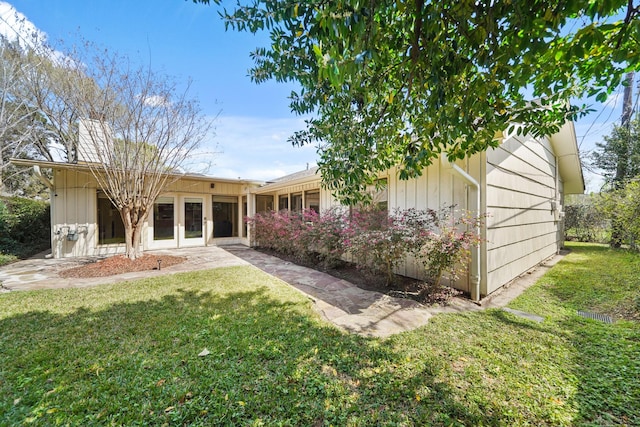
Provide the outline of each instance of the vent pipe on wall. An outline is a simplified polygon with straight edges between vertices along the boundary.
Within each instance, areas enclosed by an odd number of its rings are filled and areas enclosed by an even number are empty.
[[[479,182],[457,165],[449,160],[445,152],[440,157],[442,166],[447,169],[450,169],[451,173],[456,175],[462,179],[467,184],[475,188],[476,192],[475,205],[476,215],[481,216],[481,194]],[[476,271],[475,272],[471,279],[472,283],[471,290],[471,297],[474,302],[479,302],[480,298],[481,264],[481,246],[480,244],[474,247],[474,255],[472,258],[472,271]],[[479,239],[481,238],[481,227],[479,223],[476,228],[476,232]]]

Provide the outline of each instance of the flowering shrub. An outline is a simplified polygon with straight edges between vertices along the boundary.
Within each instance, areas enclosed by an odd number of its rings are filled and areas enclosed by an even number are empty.
[[[385,211],[373,210],[353,211],[351,221],[344,231],[344,245],[353,256],[358,267],[367,271],[372,274],[383,274],[388,285],[393,282],[395,269],[426,232],[426,227],[429,222],[427,212],[413,209],[405,210],[396,210],[391,216]]]
[[[286,211],[260,213],[247,220],[251,227],[255,245],[303,260],[308,260],[315,256],[323,259],[326,267],[335,266],[348,251],[358,268],[374,275],[382,275],[388,285],[394,281],[394,272],[408,254],[414,254],[422,264],[428,277],[434,282],[435,288],[440,287],[442,277],[447,273],[452,280],[457,279],[460,273],[465,270],[470,247],[479,244],[480,240],[475,231],[481,220],[466,213],[455,216],[454,206],[436,210],[396,210],[390,215],[382,209],[354,210],[349,218],[340,207],[326,210],[320,215],[310,209],[298,213]]]
[[[311,239],[310,231],[312,230],[313,224],[317,219],[318,215],[313,210],[306,210],[300,213],[296,212],[283,211],[278,212],[272,211],[258,213],[252,218],[248,218],[247,222],[251,228],[251,232],[253,237],[253,243],[257,246],[272,250],[301,259],[305,259],[310,255]]]
[[[428,276],[433,282],[434,289],[440,288],[442,277],[448,272],[451,280],[456,280],[466,268],[470,255],[470,248],[481,243],[481,239],[474,230],[482,222],[482,218],[472,216],[468,213],[455,217],[453,207],[440,209],[433,217],[435,230],[429,231],[416,255],[423,265]]]
[[[308,237],[310,242],[311,249],[314,250],[319,258],[323,259],[325,268],[329,268],[336,265],[340,262],[345,251],[345,247],[343,243],[343,232],[348,219],[342,207],[333,207],[322,212],[313,222],[313,226],[309,231]]]

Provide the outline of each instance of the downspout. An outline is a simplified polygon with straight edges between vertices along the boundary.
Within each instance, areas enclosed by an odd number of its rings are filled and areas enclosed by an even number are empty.
[[[54,186],[52,182],[45,176],[43,175],[39,166],[34,164],[33,169],[35,174],[42,183],[52,191],[54,190]]]
[[[449,168],[467,184],[475,188],[476,192],[475,209],[479,217],[481,214],[481,194],[479,182],[457,165],[449,160],[445,152],[440,158],[442,166]],[[473,271],[475,266],[475,274],[471,279],[472,283],[471,298],[474,302],[479,302],[480,298],[481,265],[481,246],[479,243],[474,249],[475,256],[472,259],[472,269]],[[476,228],[476,232],[479,240],[481,239],[481,226],[479,222]]]

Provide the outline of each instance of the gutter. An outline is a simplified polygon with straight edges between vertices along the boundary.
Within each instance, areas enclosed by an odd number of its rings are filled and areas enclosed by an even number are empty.
[[[476,192],[475,208],[478,216],[481,214],[481,197],[480,184],[470,175],[456,164],[450,161],[444,152],[440,158],[442,166],[446,168],[450,168],[452,173],[453,173],[459,177],[467,184],[475,188]],[[471,280],[472,282],[471,299],[476,302],[480,302],[481,258],[481,246],[480,244],[474,247],[474,257],[472,257],[472,267],[475,267],[475,275],[472,276]],[[479,222],[475,230],[479,239],[481,238],[481,227]]]

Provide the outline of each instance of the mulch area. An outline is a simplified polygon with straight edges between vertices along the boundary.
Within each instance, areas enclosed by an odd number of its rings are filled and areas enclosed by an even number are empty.
[[[160,267],[163,268],[182,263],[187,259],[183,257],[166,255],[154,255],[146,254],[134,260],[131,260],[122,255],[113,256],[106,258],[80,266],[61,271],[60,276],[64,278],[80,278],[103,277],[131,272],[153,270],[158,270],[160,260]]]
[[[263,248],[253,248],[262,252],[289,262],[317,270],[349,282],[362,289],[381,293],[394,297],[411,299],[427,305],[446,305],[453,298],[464,293],[453,288],[443,286],[435,290],[429,283],[405,276],[396,274],[392,283],[387,285],[384,277],[370,274],[356,267],[354,263],[341,262],[337,265],[327,268],[320,259],[303,260]]]

